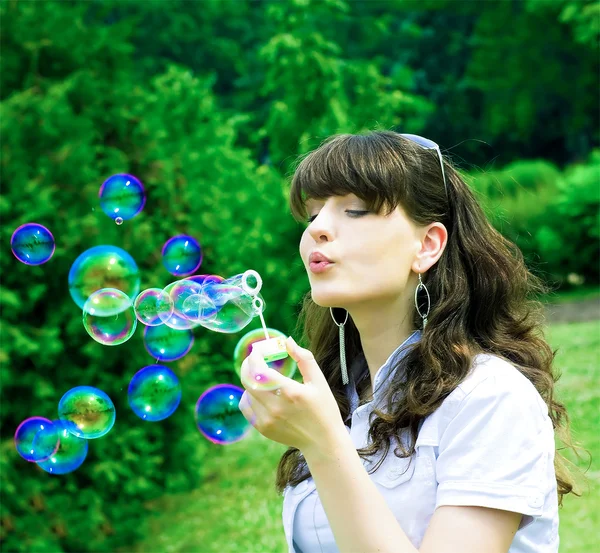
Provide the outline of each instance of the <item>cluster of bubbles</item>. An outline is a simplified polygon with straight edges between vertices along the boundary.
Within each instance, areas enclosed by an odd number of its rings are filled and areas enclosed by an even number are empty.
[[[82,311],[83,327],[92,339],[105,346],[118,346],[128,341],[134,334],[139,322],[144,326],[143,339],[145,349],[156,362],[140,369],[132,377],[128,387],[128,405],[137,416],[147,422],[163,421],[178,409],[182,395],[181,383],[175,373],[162,363],[179,360],[189,352],[194,342],[193,329],[199,327],[222,333],[236,333],[244,329],[256,316],[260,317],[262,328],[249,331],[238,341],[233,354],[233,369],[241,379],[241,365],[258,341],[277,339],[280,346],[276,354],[266,354],[264,358],[268,366],[291,378],[297,367],[281,346],[286,337],[281,331],[266,327],[263,316],[265,304],[260,292],[262,281],[259,274],[251,270],[226,279],[218,275],[194,275],[203,261],[201,245],[191,235],[177,235],[168,239],[162,249],[162,263],[169,273],[180,278],[163,288],[153,287],[140,291],[140,273],[136,262],[128,252],[114,245],[101,245],[87,249],[74,260],[68,275],[68,287],[72,300]],[[21,422],[14,435],[14,444],[20,456],[52,474],[66,474],[79,468],[88,454],[88,442],[106,435],[115,426],[116,414],[114,404],[105,391],[84,384],[68,390],[59,401],[57,419],[34,416]],[[237,407],[244,391],[241,387],[226,383],[210,387],[201,394],[195,406],[194,415],[197,428],[204,437],[215,444],[226,445],[243,439],[252,427]],[[106,180],[99,189],[100,208],[119,225],[139,214],[146,203],[145,189],[140,180],[129,174],[116,174]],[[46,227],[37,223],[28,223],[16,228],[11,239],[11,249],[17,259],[26,265],[40,265],[49,261],[55,252],[54,236]],[[254,388],[268,389],[268,383],[257,383]]]

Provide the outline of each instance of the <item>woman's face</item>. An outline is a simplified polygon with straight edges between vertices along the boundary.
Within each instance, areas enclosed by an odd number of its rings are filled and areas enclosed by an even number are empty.
[[[406,217],[400,205],[389,215],[368,212],[365,203],[354,194],[335,196],[322,200],[309,199],[306,205],[311,222],[302,235],[299,251],[309,278],[314,302],[323,307],[347,307],[375,300],[396,299],[405,288],[416,253],[421,249],[421,241],[416,228]],[[321,273],[314,273],[309,266],[309,256],[317,250],[334,263]]]

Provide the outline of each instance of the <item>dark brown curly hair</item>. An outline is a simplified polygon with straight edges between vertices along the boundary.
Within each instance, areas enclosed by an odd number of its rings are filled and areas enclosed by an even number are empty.
[[[445,398],[465,379],[477,353],[490,353],[508,361],[530,380],[546,403],[556,434],[568,448],[579,449],[571,439],[569,420],[565,406],[554,399],[554,387],[560,376],[555,374],[553,363],[557,350],[553,351],[544,338],[544,309],[539,297],[553,291],[543,281],[528,270],[520,249],[491,226],[475,195],[448,159],[443,159],[448,191],[446,196],[438,155],[388,129],[360,134],[341,134],[328,138],[319,148],[300,157],[291,181],[290,208],[295,219],[306,223],[307,215],[304,203],[308,198],[322,199],[353,193],[367,203],[369,211],[391,213],[399,204],[413,224],[423,227],[438,220],[447,228],[448,240],[444,252],[423,278],[431,299],[428,322],[420,340],[409,347],[402,361],[405,379],[391,382],[385,392],[388,413],[375,409],[371,416],[369,447],[356,450],[362,458],[371,457],[383,448],[385,458],[389,450],[391,435],[397,436],[401,448],[394,453],[400,457],[413,457],[420,421],[440,407]],[[314,304],[309,291],[304,299],[297,326],[301,344],[312,352],[328,382],[344,420],[349,416],[350,404],[342,383],[339,355],[338,331],[327,308]],[[291,446],[281,457],[277,470],[276,489],[280,495],[287,485],[294,486],[312,475],[299,449]],[[580,470],[559,454],[559,447],[554,458],[559,506],[564,495],[575,491],[572,471]],[[349,316],[346,326],[346,357],[352,363],[363,361],[362,371],[368,371],[357,328]],[[365,402],[371,379],[365,378],[357,386],[360,404]],[[421,317],[414,308],[413,319],[414,328],[422,328]],[[398,434],[407,430],[411,435],[406,449]],[[399,392],[404,401],[390,401]]]

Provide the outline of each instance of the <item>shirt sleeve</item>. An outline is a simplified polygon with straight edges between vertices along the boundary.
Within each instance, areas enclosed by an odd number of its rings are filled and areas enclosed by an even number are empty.
[[[523,513],[519,529],[525,527],[542,514],[548,485],[548,463],[553,463],[555,446],[552,424],[542,399],[532,384],[521,374],[502,370],[508,374],[493,373],[474,386],[460,402],[439,441],[439,454],[436,468],[438,485],[436,505],[479,506]]]

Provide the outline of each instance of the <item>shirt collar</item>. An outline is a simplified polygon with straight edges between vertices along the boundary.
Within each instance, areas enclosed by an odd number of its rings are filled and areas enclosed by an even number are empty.
[[[383,395],[385,387],[381,385],[387,380],[395,366],[403,359],[406,354],[408,346],[419,341],[421,337],[422,331],[416,330],[401,344],[392,353],[376,374],[374,384],[373,401],[378,401]],[[350,402],[350,412],[347,419],[350,418],[358,406],[359,398],[356,389],[356,382],[360,382],[365,376],[368,377],[368,368],[365,367],[364,358],[363,354],[354,363],[350,372],[350,382],[346,387]],[[362,373],[358,372],[362,369]]]

